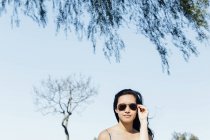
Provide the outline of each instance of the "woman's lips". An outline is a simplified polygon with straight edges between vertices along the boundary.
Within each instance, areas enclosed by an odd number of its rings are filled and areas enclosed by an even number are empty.
[[[125,117],[131,117],[131,115],[122,115]]]

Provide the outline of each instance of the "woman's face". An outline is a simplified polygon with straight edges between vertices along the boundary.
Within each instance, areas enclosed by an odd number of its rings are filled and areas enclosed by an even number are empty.
[[[118,115],[119,117],[119,121],[123,122],[124,123],[129,123],[133,122],[134,118],[135,119],[137,111],[136,107],[135,109],[136,104],[136,100],[134,96],[129,94],[125,94],[127,95],[123,95],[118,98],[117,109],[116,107],[115,111]]]

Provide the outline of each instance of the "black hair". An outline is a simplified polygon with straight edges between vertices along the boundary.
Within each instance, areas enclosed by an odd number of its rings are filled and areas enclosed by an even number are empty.
[[[143,100],[142,95],[138,92],[131,89],[126,89],[119,91],[115,96],[113,105],[113,109],[117,120],[119,123],[119,117],[117,113],[115,111],[116,107],[117,109],[118,100],[120,96],[129,94],[134,96],[136,100],[136,103],[139,104],[143,105]],[[137,130],[137,131],[141,131],[140,130],[141,125],[138,117],[138,111],[136,115],[136,116],[133,122],[133,128]],[[148,126],[148,132],[149,134],[152,138],[153,140],[154,135],[151,129]]]

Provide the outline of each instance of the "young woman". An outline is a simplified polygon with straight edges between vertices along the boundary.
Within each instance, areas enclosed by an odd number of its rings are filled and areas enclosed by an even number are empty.
[[[148,126],[148,109],[144,106],[143,105],[142,100],[143,100],[141,95],[139,92],[129,89],[124,89],[116,94],[114,99],[113,108],[118,124],[115,125],[111,127],[100,132],[99,137],[98,135],[98,140],[153,140],[153,134],[151,130]]]

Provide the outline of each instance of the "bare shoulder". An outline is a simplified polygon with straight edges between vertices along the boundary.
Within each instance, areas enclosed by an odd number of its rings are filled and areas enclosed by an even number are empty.
[[[107,130],[104,130],[100,132],[98,136],[98,140],[110,140],[109,133],[108,134]]]

